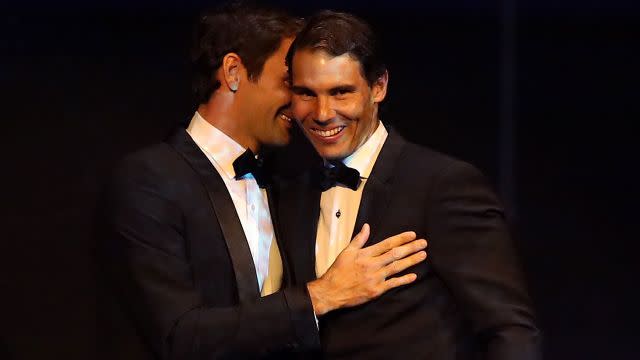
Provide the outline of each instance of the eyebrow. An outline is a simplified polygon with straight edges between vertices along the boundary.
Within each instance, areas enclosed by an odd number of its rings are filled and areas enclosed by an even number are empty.
[[[328,93],[332,95],[337,93],[344,92],[354,92],[356,91],[356,87],[352,85],[341,85],[332,88],[328,90]],[[296,94],[304,94],[302,93],[311,94],[315,94],[315,92],[308,88],[304,86],[296,85],[292,85],[290,90]]]
[[[297,85],[293,85],[292,87],[291,85],[291,91],[296,94],[314,94],[314,92],[306,87]]]
[[[330,94],[334,94],[340,92],[354,92],[356,91],[356,87],[352,85],[341,85],[331,88],[329,91]]]

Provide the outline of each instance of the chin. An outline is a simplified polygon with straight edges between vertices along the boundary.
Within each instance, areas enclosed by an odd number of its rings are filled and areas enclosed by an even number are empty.
[[[288,145],[291,141],[292,137],[290,132],[287,130],[285,130],[285,131],[279,139],[281,145]]]
[[[337,160],[342,159],[346,156],[342,156],[342,152],[336,150],[328,149],[322,150],[318,150],[316,147],[316,150],[321,157],[327,160]]]
[[[275,147],[285,146],[289,144],[290,142],[290,138],[288,137],[286,138],[280,138],[274,139],[268,144],[271,146],[277,146]]]

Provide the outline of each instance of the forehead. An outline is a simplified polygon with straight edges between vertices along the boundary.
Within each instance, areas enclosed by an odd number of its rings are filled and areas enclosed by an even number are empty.
[[[365,81],[361,71],[360,62],[347,53],[337,56],[333,56],[321,50],[304,49],[296,52],[293,58],[292,75],[294,85],[303,85],[309,87],[329,87],[344,84],[359,84]]]

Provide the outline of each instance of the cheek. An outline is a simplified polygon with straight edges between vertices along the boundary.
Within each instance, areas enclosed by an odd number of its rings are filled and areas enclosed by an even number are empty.
[[[336,106],[336,111],[342,115],[350,120],[356,121],[360,119],[363,113],[363,105],[359,99],[352,99],[339,102]]]
[[[300,122],[307,118],[312,108],[308,102],[297,100],[294,98],[292,101],[292,112],[295,119],[296,119]]]
[[[280,102],[285,104],[290,102],[291,100],[291,93],[287,87],[281,84],[280,84],[274,92],[274,94],[277,94],[277,96]]]

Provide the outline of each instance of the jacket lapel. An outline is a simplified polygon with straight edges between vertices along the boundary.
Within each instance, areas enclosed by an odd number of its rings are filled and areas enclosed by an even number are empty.
[[[377,158],[371,173],[365,184],[352,236],[352,238],[357,234],[366,222],[370,225],[372,235],[368,241],[367,245],[382,239],[375,239],[375,234],[381,234],[377,230],[377,226],[381,217],[388,211],[388,206],[390,198],[390,185],[393,179],[393,172],[399,156],[401,155],[405,142],[402,138],[393,131],[393,129],[387,126],[389,134]]]
[[[315,245],[320,206],[320,191],[310,185],[310,180],[308,172],[300,181],[296,181],[284,190],[278,205],[279,213],[286,222],[281,231],[286,240],[286,249],[292,264],[294,283],[302,284],[316,279],[315,266]]]
[[[167,141],[179,154],[181,154],[199,176],[208,193],[210,201],[221,229],[233,265],[239,299],[242,304],[260,297],[255,267],[245,234],[236,212],[235,207],[224,182],[209,160],[185,130],[181,128]]]

